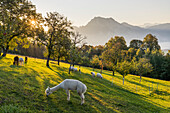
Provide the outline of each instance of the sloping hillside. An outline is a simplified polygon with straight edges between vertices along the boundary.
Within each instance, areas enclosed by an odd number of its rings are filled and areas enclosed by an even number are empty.
[[[69,75],[68,70],[69,64],[63,63],[58,67],[57,62],[53,61],[50,62],[50,68],[45,67],[45,60],[30,58],[28,58],[28,63],[24,66],[16,66],[12,65],[14,55],[7,55],[7,57],[5,58],[0,57],[0,111],[3,112],[16,112],[14,111],[23,112],[56,112],[67,112],[92,113],[99,112],[103,113],[112,112],[120,112],[133,113],[142,112],[146,113],[153,112],[160,112],[164,113],[166,112],[170,112],[170,97],[169,99],[170,91],[170,85],[169,81],[165,81],[143,77],[141,83],[139,83],[139,76],[129,75],[125,77],[125,85],[122,85],[122,76],[117,73],[113,78],[112,72],[107,71],[103,71],[103,75],[104,79],[94,78],[89,74],[93,69],[86,67],[81,67],[82,73],[74,72]],[[49,86],[52,87],[56,85],[62,81],[67,78],[76,79],[81,81],[87,85],[87,91],[85,94],[85,104],[80,106],[80,98],[75,90],[71,92],[71,100],[69,103],[67,100],[65,91],[61,89],[57,91],[52,94],[47,98],[44,94],[45,89]],[[95,69],[95,72],[99,72],[100,70]],[[149,92],[149,84],[150,86],[150,95]],[[157,82],[158,84],[158,91],[157,88]],[[153,90],[152,87],[152,82],[153,84]],[[113,79],[113,84],[111,83]]]

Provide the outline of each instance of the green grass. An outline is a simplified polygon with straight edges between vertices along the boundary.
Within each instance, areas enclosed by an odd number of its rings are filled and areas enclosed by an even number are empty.
[[[112,72],[104,70],[102,75],[104,79],[94,78],[89,73],[94,69],[86,67],[81,67],[82,73],[74,72],[69,75],[68,70],[69,64],[62,63],[58,67],[57,62],[53,61],[50,62],[50,69],[45,66],[46,61],[40,59],[28,58],[28,63],[24,66],[16,66],[12,65],[14,55],[8,55],[4,58],[0,57],[0,112],[4,113],[8,112],[12,113],[17,111],[19,113],[27,112],[36,113],[40,112],[44,113],[49,112],[69,112],[69,113],[73,112],[84,113],[97,112],[101,113],[112,112],[141,113],[145,113],[156,112],[166,113],[170,112],[170,82],[161,80],[142,77],[141,83],[139,83],[139,76],[131,75],[127,75],[125,78],[125,85],[122,85],[122,77],[120,74],[116,73],[114,77],[112,76]],[[65,91],[61,89],[57,91],[52,94],[47,98],[44,93],[47,86],[53,87],[58,84],[66,78],[73,79],[77,79],[85,83],[88,89],[85,95],[85,105],[80,105],[81,101],[76,91],[71,91],[71,99],[69,103],[67,100]],[[95,69],[95,73],[100,72],[100,70]],[[151,90],[149,95],[149,84]],[[137,91],[135,90],[137,85]],[[113,85],[112,82],[112,77],[113,79]],[[153,90],[152,87],[152,82],[153,84]],[[158,84],[158,90],[157,87],[157,82]]]

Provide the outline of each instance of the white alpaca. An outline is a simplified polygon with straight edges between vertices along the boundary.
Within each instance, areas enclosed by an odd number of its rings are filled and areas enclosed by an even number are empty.
[[[70,66],[69,69],[71,71],[77,71],[77,68],[75,68],[72,66]]]
[[[70,68],[72,71],[74,67],[72,66]]]
[[[99,73],[97,73],[97,77],[101,78],[102,79],[103,78],[101,74]]]
[[[73,67],[73,71],[78,71],[76,70],[78,69]]]
[[[84,102],[84,98],[85,100],[84,93],[85,93],[87,89],[86,85],[81,82],[82,81],[71,79],[66,79],[59,84],[59,85],[52,87],[53,88],[48,87],[45,91],[46,96],[50,95],[51,93],[61,88],[66,90],[67,95],[67,99],[69,102],[70,98],[70,91],[68,90],[77,90],[77,92],[81,98],[81,106]]]
[[[24,60],[21,56],[21,58],[19,58],[19,63],[20,65],[24,65]]]
[[[72,66],[70,66],[69,69],[71,71],[73,71],[74,67]]]
[[[93,78],[94,76],[95,78],[95,73],[93,72],[91,72]]]

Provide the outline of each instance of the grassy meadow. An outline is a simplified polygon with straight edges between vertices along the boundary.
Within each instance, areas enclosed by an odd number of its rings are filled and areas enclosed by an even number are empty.
[[[81,74],[78,72],[71,72],[70,76],[68,73],[69,64],[64,63],[60,63],[60,66],[58,66],[56,61],[50,61],[50,68],[46,67],[46,60],[32,58],[28,58],[28,63],[23,66],[13,66],[13,59],[14,55],[9,55],[9,54],[5,57],[0,57],[0,113],[11,112],[11,113],[16,112],[22,113],[27,112],[34,113],[61,112],[65,112],[74,113],[72,112],[81,113],[131,113],[151,113],[155,112],[166,113],[170,112],[170,82],[151,78],[143,77],[141,83],[139,83],[139,76],[131,75],[127,75],[125,78],[125,83],[123,86],[122,80],[122,76],[116,72],[114,77],[112,76],[112,72],[104,70],[102,75],[104,79],[97,78],[93,78],[89,73],[94,69],[87,67],[81,67]],[[53,87],[63,81],[65,79],[77,79],[83,82],[87,87],[87,91],[85,94],[85,104],[80,105],[81,101],[79,96],[76,91],[71,91],[70,102],[68,102],[65,90],[60,89],[52,94],[47,98],[44,93],[47,86]],[[101,70],[95,69],[95,74]],[[148,91],[150,86],[150,92]]]

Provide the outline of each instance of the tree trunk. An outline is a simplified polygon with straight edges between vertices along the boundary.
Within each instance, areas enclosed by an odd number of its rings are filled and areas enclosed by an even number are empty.
[[[79,64],[79,72],[81,73],[80,67],[81,67]]]
[[[6,50],[3,50],[3,55],[1,56],[5,57],[7,52]]]
[[[113,77],[114,75],[114,69],[113,71]]]
[[[1,56],[5,57],[8,51],[9,47],[9,46],[8,44],[6,48],[7,49],[3,48],[3,55]]]
[[[49,63],[50,57],[51,54],[49,52],[46,64],[47,67],[49,67]]]
[[[124,75],[123,77],[123,86],[124,84]]]
[[[71,67],[71,63],[69,69],[69,73],[70,75]]]
[[[69,75],[70,73],[70,69],[71,65],[69,68]]]
[[[102,64],[101,69],[101,73],[102,75],[103,66]]]
[[[58,65],[60,65],[60,57],[58,57]]]
[[[141,81],[142,76],[140,74],[140,81],[138,82],[142,82]]]

